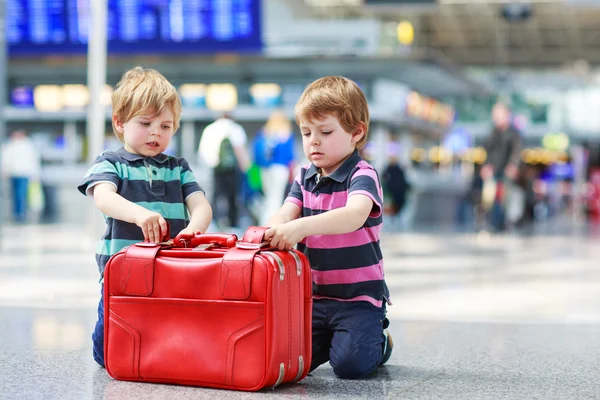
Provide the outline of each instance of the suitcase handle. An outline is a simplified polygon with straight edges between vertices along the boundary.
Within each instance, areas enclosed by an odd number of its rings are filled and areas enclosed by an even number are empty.
[[[267,231],[268,227],[260,226],[251,226],[247,228],[241,241],[245,243],[260,244],[265,243],[264,236],[265,232]]]
[[[264,235],[268,227],[256,226],[249,226],[245,232],[243,237],[236,245],[237,248],[249,250],[259,250],[270,246],[270,241],[264,240]]]
[[[197,232],[192,235],[190,234],[178,235],[173,242],[174,247],[184,247],[182,248],[196,247],[202,245],[214,245],[216,246],[230,248],[235,246],[238,239],[235,234],[204,234]]]

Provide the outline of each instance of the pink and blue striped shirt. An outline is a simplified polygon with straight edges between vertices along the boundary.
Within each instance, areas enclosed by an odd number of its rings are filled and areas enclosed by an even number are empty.
[[[383,194],[378,175],[374,168],[360,157],[356,150],[338,169],[329,176],[321,178],[316,167],[311,164],[302,168],[295,180],[286,201],[298,205],[301,209],[301,217],[316,215],[345,206],[348,198],[354,195],[365,195],[373,201],[372,211],[362,227],[350,233],[333,235],[318,235],[307,237],[298,244],[298,250],[306,254],[312,267],[313,287],[313,297],[317,299],[324,298],[342,301],[366,301],[377,307],[382,307],[384,301],[389,300],[389,292],[384,279],[383,259],[379,239],[382,226]]]

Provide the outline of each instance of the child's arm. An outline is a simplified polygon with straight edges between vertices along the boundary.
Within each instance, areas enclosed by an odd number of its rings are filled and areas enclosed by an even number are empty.
[[[192,234],[198,231],[205,233],[209,226],[212,219],[212,209],[203,192],[196,192],[188,197],[185,202],[190,214],[190,222],[187,227],[180,232],[180,234]]]
[[[268,225],[271,226],[280,225],[299,218],[301,213],[300,207],[296,204],[292,202],[285,202],[275,215],[270,218]]]
[[[93,186],[93,196],[96,206],[106,215],[112,218],[135,224],[142,229],[145,241],[156,243],[162,241],[162,233],[167,233],[167,221],[158,213],[154,212],[127,200],[116,193],[117,187],[109,183],[101,183]]]
[[[315,235],[321,235],[342,234],[354,231],[362,227],[372,211],[374,203],[372,199],[365,195],[357,195],[349,196],[346,206],[322,213],[318,215],[296,219],[270,228],[265,232],[265,239],[271,241],[271,245],[282,250],[289,250],[305,237]]]

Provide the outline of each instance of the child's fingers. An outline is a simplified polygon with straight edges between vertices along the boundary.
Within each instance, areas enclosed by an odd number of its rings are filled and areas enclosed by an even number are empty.
[[[154,243],[155,241],[154,234],[154,230],[152,225],[151,225],[148,230],[148,240],[150,243]]]
[[[167,232],[168,232],[168,228],[166,220],[162,217],[159,219],[160,237],[161,241],[163,237],[166,236]],[[171,238],[166,238],[167,240]]]
[[[269,228],[265,231],[264,236],[264,240],[267,241],[271,240],[273,237],[274,233],[274,229],[273,228]]]
[[[153,230],[152,230],[154,238],[153,242],[156,243],[160,242],[162,241],[161,232],[161,227],[159,223],[157,222],[153,224]]]
[[[146,242],[150,241],[149,240],[148,227],[145,225],[144,224],[141,228],[143,233],[145,243]]]
[[[273,247],[277,247],[278,245],[279,244],[277,239],[275,238],[271,238],[270,241],[270,245]]]

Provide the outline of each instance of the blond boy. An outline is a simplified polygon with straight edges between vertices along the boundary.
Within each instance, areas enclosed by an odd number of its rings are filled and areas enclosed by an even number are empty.
[[[179,125],[181,109],[181,101],[175,88],[158,71],[136,67],[123,75],[112,96],[112,123],[115,135],[125,145],[116,151],[105,151],[98,156],[78,187],[81,193],[93,198],[97,207],[105,216],[107,227],[96,253],[96,259],[101,277],[110,257],[125,247],[137,242],[159,242],[163,240],[169,226],[171,238],[181,233],[188,234],[198,231],[205,232],[212,218],[212,211],[187,162],[181,158],[169,156],[164,153]],[[104,329],[103,290],[98,307],[98,320],[92,336],[93,344],[93,357],[99,365],[104,366]]]
[[[356,83],[344,77],[331,76],[319,79],[305,89],[295,108],[296,119],[302,134],[304,152],[311,164],[301,169],[283,206],[271,219],[265,238],[280,249],[290,249],[297,244],[310,260],[313,279],[313,342],[311,371],[329,360],[337,377],[351,379],[366,376],[389,359],[393,345],[391,337],[387,332],[386,305],[390,294],[384,279],[383,260],[379,240],[382,224],[383,196],[378,174],[357,152],[366,144],[369,124],[369,113],[366,98]]]

